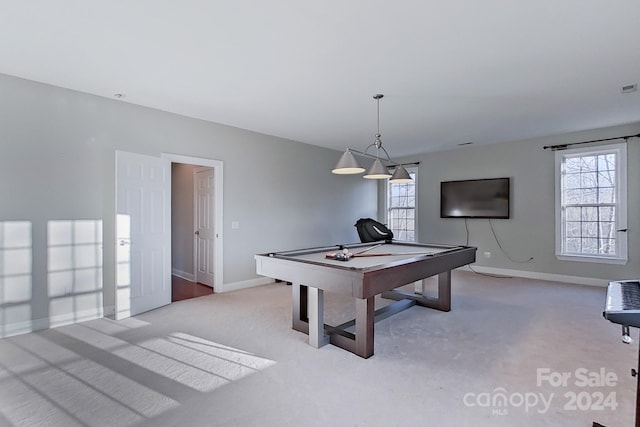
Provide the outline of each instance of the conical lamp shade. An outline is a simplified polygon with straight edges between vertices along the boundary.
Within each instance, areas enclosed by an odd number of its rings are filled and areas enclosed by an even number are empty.
[[[406,183],[411,182],[413,181],[407,170],[401,165],[398,165],[392,176],[390,180],[390,182],[397,183]]]
[[[369,179],[388,179],[391,175],[388,170],[386,166],[384,166],[380,159],[376,159],[370,168],[367,172],[363,177]]]
[[[335,167],[332,171],[332,173],[337,174],[356,174],[361,173],[366,170],[360,166],[355,158],[352,153],[348,150],[346,150],[339,160]]]

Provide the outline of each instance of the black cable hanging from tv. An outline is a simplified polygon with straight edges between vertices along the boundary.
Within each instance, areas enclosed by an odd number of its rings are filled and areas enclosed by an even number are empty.
[[[550,149],[553,151],[565,150],[570,146],[584,144],[599,142],[609,141],[614,140],[623,139],[626,141],[631,138],[640,138],[640,132],[639,134],[617,137],[601,139],[587,141],[571,143],[554,145],[550,146],[544,146],[543,149]]]

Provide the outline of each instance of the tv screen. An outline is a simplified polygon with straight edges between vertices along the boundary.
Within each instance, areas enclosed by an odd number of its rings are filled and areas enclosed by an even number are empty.
[[[493,218],[506,219],[510,217],[509,201],[510,191],[510,178],[495,178],[493,179],[484,179],[441,182],[441,218]]]

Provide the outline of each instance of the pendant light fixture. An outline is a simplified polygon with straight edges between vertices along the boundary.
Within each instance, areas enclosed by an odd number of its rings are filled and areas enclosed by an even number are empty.
[[[391,177],[390,182],[397,183],[405,183],[412,182],[413,180],[408,172],[404,167],[403,165],[399,164],[395,169],[394,173]]]
[[[337,174],[356,174],[361,173],[366,170],[360,166],[352,153],[350,149],[347,149],[338,162],[335,167],[332,171],[332,173]]]
[[[390,173],[388,168],[383,162],[380,157],[380,150],[384,153],[388,162],[394,164],[391,160],[384,146],[383,148],[380,131],[380,100],[385,96],[382,94],[377,94],[372,97],[377,101],[377,131],[374,142],[367,146],[363,153],[348,148],[342,156],[332,171],[335,174],[357,174],[366,171],[360,165],[353,154],[354,152],[361,155],[375,158],[374,162],[363,177],[367,179],[387,179],[391,178],[390,181],[396,183],[407,182],[411,182],[412,179],[407,171],[401,164],[396,164],[394,174]],[[376,151],[375,157],[366,153],[371,147],[375,147]]]

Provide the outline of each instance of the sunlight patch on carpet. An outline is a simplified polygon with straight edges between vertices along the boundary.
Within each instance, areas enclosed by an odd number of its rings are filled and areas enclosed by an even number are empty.
[[[179,333],[171,334],[165,338],[152,338],[134,344],[118,338],[99,332],[94,328],[89,328],[79,324],[69,326],[60,332],[98,348],[107,351],[140,367],[201,392],[210,392],[217,388],[274,364],[271,360],[252,355],[244,351],[240,350],[187,334]]]
[[[160,414],[179,405],[176,401],[96,362],[80,355],[37,334],[28,334],[9,341],[3,341],[0,356],[0,388],[1,414],[15,425],[107,425],[129,426]]]

